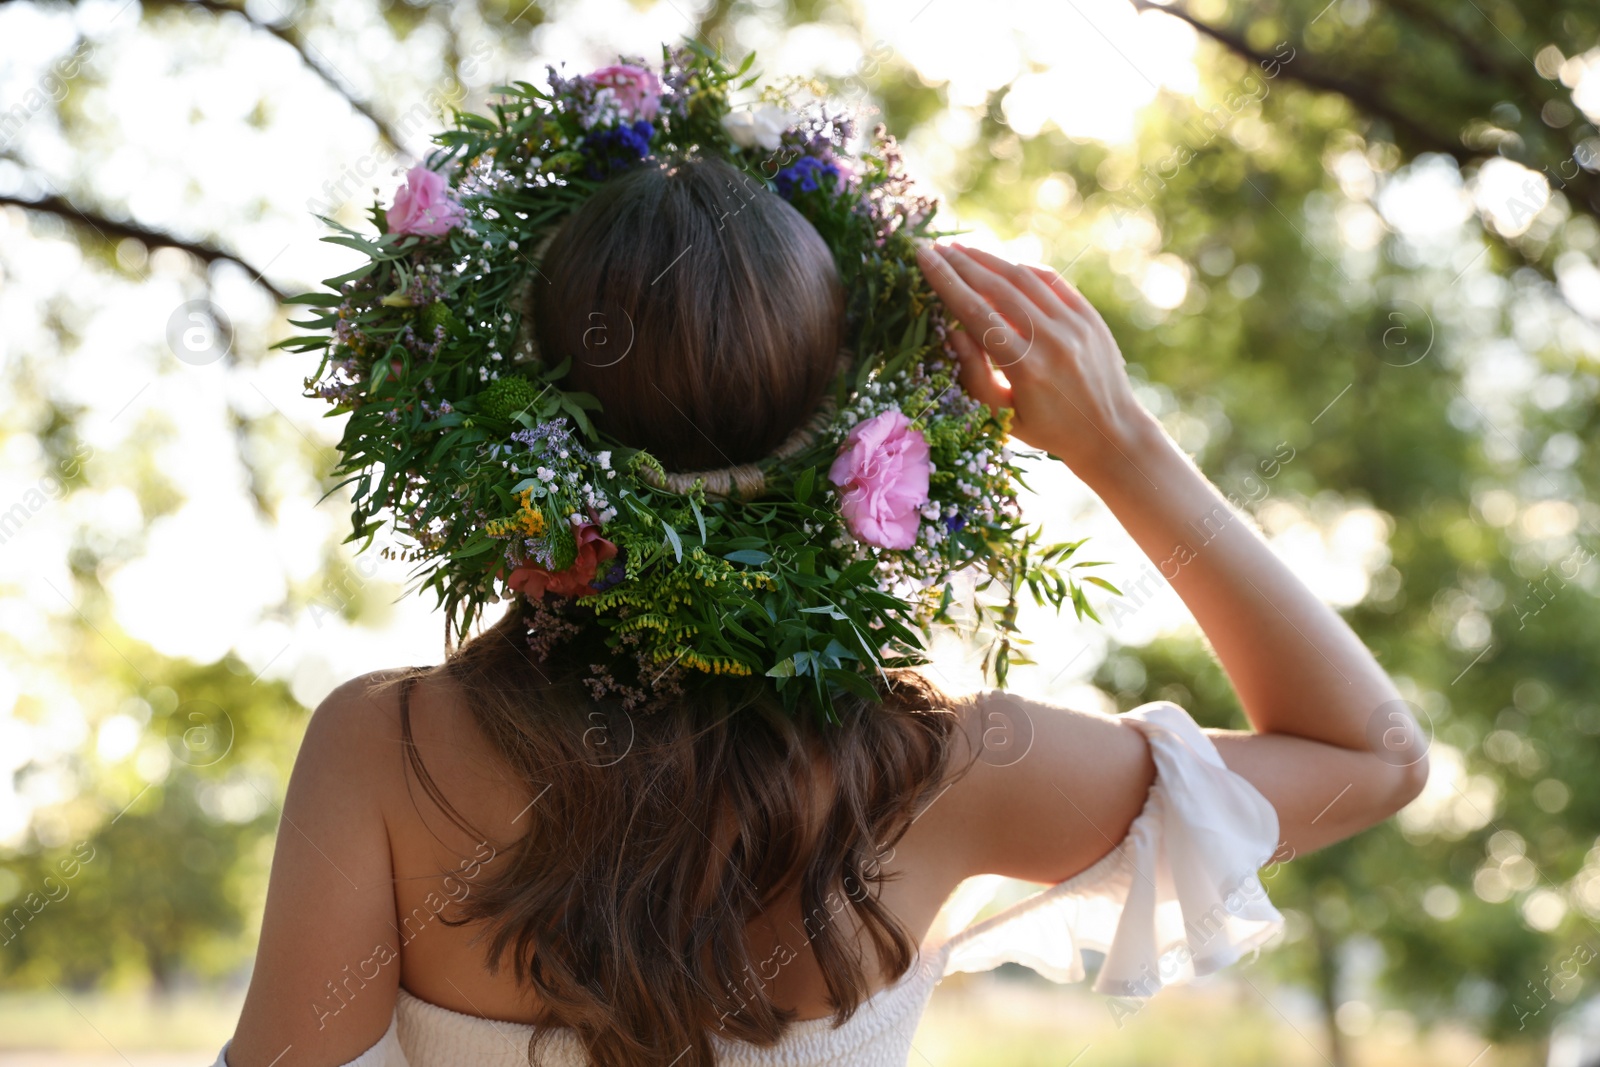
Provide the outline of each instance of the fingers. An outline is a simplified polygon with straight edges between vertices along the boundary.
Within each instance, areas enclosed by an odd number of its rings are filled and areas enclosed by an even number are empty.
[[[989,305],[1007,318],[1016,330],[1031,339],[1034,332],[1033,325],[1040,312],[1038,305],[1024,295],[1012,277],[997,272],[979,263],[969,250],[954,244],[934,246],[959,279]]]
[[[1033,339],[1033,315],[1028,309],[1033,306],[1013,285],[958,253],[934,246],[940,250],[918,249],[918,260],[928,281],[945,304],[966,327],[995,361],[997,366],[1006,367],[1018,365],[1031,347]],[[1014,326],[1022,326],[1027,334],[1022,336]]]
[[[1054,273],[1044,269],[1012,262],[982,250],[953,242],[950,247],[965,255],[990,272],[1009,281],[1048,317],[1059,315],[1065,305],[1070,308],[1074,304],[1069,294],[1077,295],[1074,290]],[[1050,283],[1061,280],[1061,288]]]
[[[1012,388],[1002,383],[981,347],[966,330],[953,330],[948,336],[949,345],[956,353],[959,363],[959,382],[965,392],[995,412],[1004,407],[1014,407]]]
[[[919,247],[917,254],[919,265],[930,284],[938,294],[948,310],[971,329],[981,330],[987,323],[986,316],[993,310],[988,301],[977,293],[961,277],[937,246]]]
[[[1023,265],[1023,269],[1030,271],[1069,307],[1081,314],[1098,316],[1098,312],[1080,292],[1058,272],[1050,268],[1036,265]]]

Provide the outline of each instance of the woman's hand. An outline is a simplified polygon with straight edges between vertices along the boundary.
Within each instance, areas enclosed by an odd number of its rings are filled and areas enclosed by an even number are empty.
[[[1075,289],[1046,270],[1019,266],[975,250],[948,245],[918,254],[924,274],[965,329],[952,334],[964,389],[987,404],[1014,408],[1013,434],[1060,457],[1097,493],[1191,610],[1227,673],[1252,724],[1264,736],[1217,736],[1218,751],[1273,802],[1288,846],[1302,852],[1345,837],[1388,816],[1419,793],[1427,777],[1427,740],[1396,687],[1344,620],[1317,598],[1137,403],[1117,347],[1101,318]],[[1038,787],[1049,801],[1069,769],[1062,761]],[[1059,743],[1064,754],[1089,735],[1063,725]],[[1099,758],[1132,768],[1137,755],[1105,749]],[[1105,815],[1120,829],[1127,811]]]
[[[964,328],[950,333],[950,344],[960,360],[960,381],[967,393],[994,409],[1013,408],[1012,435],[1025,444],[1056,454],[1091,485],[1106,466],[1128,461],[1133,441],[1148,433],[1154,422],[1134,396],[1121,353],[1102,317],[1074,287],[1047,268],[1020,265],[956,243],[919,249],[919,264],[935,291]]]

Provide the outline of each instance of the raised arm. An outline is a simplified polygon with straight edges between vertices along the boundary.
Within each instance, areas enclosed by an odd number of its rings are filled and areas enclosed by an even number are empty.
[[[1283,842],[1297,854],[1337,841],[1386,818],[1420,792],[1427,775],[1425,745],[1394,684],[1340,616],[1318,600],[1196,468],[1134,396],[1120,351],[1100,315],[1074,287],[1049,270],[1013,264],[977,250],[947,244],[920,254],[924,274],[964,328],[951,336],[966,390],[989,406],[1014,408],[1012,432],[1020,441],[1058,456],[1101,497],[1186,603],[1208,638],[1257,733],[1208,730],[1227,764],[1254,784],[1277,809]],[[1043,866],[1067,874],[1109,850],[1137,812],[1153,771],[1142,745],[1091,717],[1045,707],[1029,725],[1039,758],[998,769],[980,761],[972,792],[988,790],[997,809],[1038,797],[1036,816],[1097,844]],[[1010,864],[1017,877],[1039,877],[1004,857],[1039,849],[1036,828],[1014,834],[984,835],[987,865]]]

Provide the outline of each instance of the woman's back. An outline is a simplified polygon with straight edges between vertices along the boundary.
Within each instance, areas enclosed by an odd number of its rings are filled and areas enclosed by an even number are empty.
[[[352,713],[371,717],[370,759],[387,770],[382,805],[394,870],[396,908],[402,929],[401,984],[418,998],[455,1011],[500,1020],[535,1023],[542,1019],[542,1005],[506,973],[492,974],[484,967],[481,928],[452,926],[436,920],[443,902],[460,901],[470,890],[466,877],[494,864],[537,813],[541,793],[523,785],[484,736],[459,690],[441,675],[421,677],[410,689],[408,703],[417,754],[466,823],[483,830],[481,838],[466,831],[424,795],[406,769],[400,738],[400,689],[388,688],[354,697],[366,708]],[[819,922],[841,923],[853,932],[869,965],[873,992],[889,984],[847,907],[823,916],[802,914],[798,893],[791,887],[749,927],[750,954],[763,971],[749,980],[766,983],[773,1002],[804,1020],[831,1016],[827,987],[808,945]],[[939,804],[934,804],[886,855],[882,902],[919,944],[958,878]],[[598,730],[589,740],[596,763],[607,765],[629,759],[628,736],[605,737]]]
[[[1157,704],[1111,719],[988,690],[960,703],[957,760],[976,755],[885,855],[879,899],[921,944],[906,973],[888,978],[880,968],[852,1017],[836,1029],[826,986],[808,948],[821,923],[852,921],[844,906],[803,915],[790,895],[773,902],[748,928],[750,956],[760,963],[749,981],[798,1017],[769,1048],[708,1034],[719,1063],[731,1067],[902,1064],[933,987],[946,973],[1020,961],[1061,982],[1083,978],[1085,948],[1106,954],[1095,990],[1127,997],[1147,997],[1169,982],[1224,966],[1282,926],[1255,872],[1273,856],[1335,841],[1394,805],[1371,764],[1317,743],[1265,737],[1202,731],[1176,706]],[[486,967],[481,926],[452,925],[452,918],[538,810],[540,790],[523,788],[481,733],[462,696],[437,676],[417,679],[406,698],[415,753],[405,751],[400,671],[359,678],[331,694],[314,716],[291,781],[251,997],[223,1067],[254,1067],[294,1053],[292,1062],[360,1067],[438,1067],[463,1061],[521,1067],[537,1035],[544,1064],[578,1067],[590,1061],[575,1031],[544,1025],[545,1007],[506,972]],[[959,882],[985,871],[1054,884],[980,924],[939,910]],[[1369,787],[1338,822],[1323,819],[1297,798],[1347,772]],[[466,833],[411,775],[409,754],[425,760],[434,787],[481,835]],[[985,731],[1006,732],[1007,743],[985,755]],[[1257,757],[1252,749],[1288,741],[1289,749]],[[854,940],[866,961],[874,960],[870,938]],[[569,849],[604,847],[574,834]]]

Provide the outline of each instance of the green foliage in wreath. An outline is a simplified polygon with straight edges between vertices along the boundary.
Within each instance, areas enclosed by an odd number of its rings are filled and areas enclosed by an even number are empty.
[[[819,104],[796,109],[792,90],[766,89],[760,107],[731,111],[728,93],[753,87],[749,60],[731,70],[709,51],[665,48],[659,71],[635,60],[571,79],[551,69],[548,90],[523,81],[496,88],[490,115],[458,112],[425,163],[413,169],[390,207],[372,206],[375,235],[342,228],[324,240],[359,251],[366,262],[292,302],[310,310],[284,348],[321,355],[306,388],[346,418],[337,473],[354,497],[352,540],[368,545],[388,524],[420,587],[437,594],[454,634],[467,632],[487,605],[511,594],[529,598],[529,646],[539,653],[581,631],[597,635],[610,655],[592,666],[591,690],[644,709],[714,675],[766,676],[794,711],[804,698],[826,714],[840,692],[880,699],[873,673],[927,662],[925,639],[938,624],[991,635],[983,666],[1003,687],[1010,663],[1026,662],[1015,627],[1019,592],[1094,617],[1073,572],[1079,542],[1046,545],[1018,516],[1021,471],[1006,440],[1011,410],[990,411],[960,389],[941,306],[916,267],[914,241],[930,237],[934,203],[913,194],[894,143],[881,127],[859,145],[850,119]],[[832,419],[801,452],[760,463],[765,484],[753,494],[709,492],[704,481],[674,492],[655,457],[600,434],[590,419],[599,401],[561,386],[569,364],[544,365],[532,344],[527,299],[542,241],[611,175],[648,158],[722,157],[788,201],[812,223],[833,251],[848,298],[845,337],[854,362],[834,382]],[[890,481],[835,479],[873,451],[899,456]],[[957,615],[957,578],[969,569],[976,592],[970,611]],[[886,526],[851,515],[887,511],[899,520]]]

